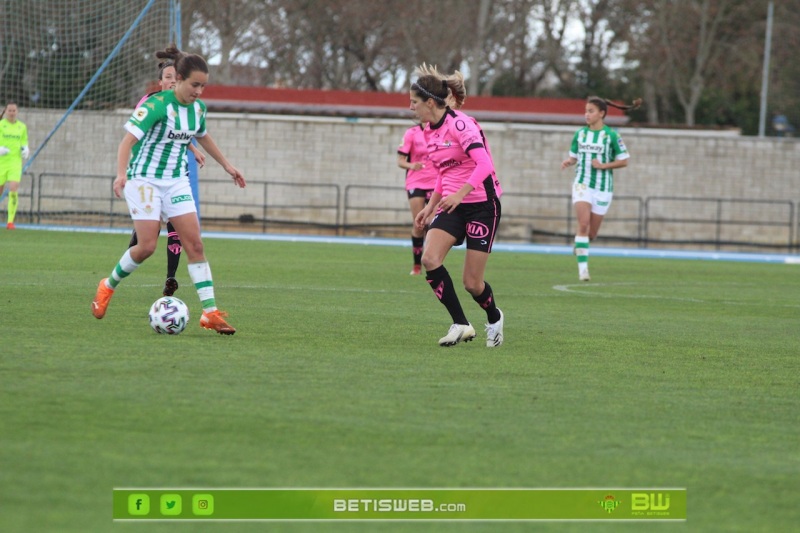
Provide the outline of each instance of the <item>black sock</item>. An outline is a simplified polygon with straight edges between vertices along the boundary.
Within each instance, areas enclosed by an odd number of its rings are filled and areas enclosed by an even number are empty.
[[[172,224],[168,222],[167,225],[168,238],[167,245],[167,278],[175,278],[179,263],[182,248],[180,239]]]
[[[446,308],[452,317],[453,323],[466,325],[470,323],[465,316],[459,300],[454,288],[452,280],[446,268],[443,265],[435,269],[426,272],[426,278],[434,292],[441,302]]]
[[[134,230],[131,236],[131,238],[129,244],[129,248],[130,248],[136,245],[138,242],[137,234],[135,230]]]
[[[486,311],[488,322],[492,324],[500,320],[500,313],[496,305],[491,287],[486,281],[485,284],[485,290],[478,296],[473,296],[473,299]]]
[[[412,243],[412,249],[414,261],[414,265],[421,265],[421,260],[424,242],[424,237],[414,237],[413,235],[411,239]]]

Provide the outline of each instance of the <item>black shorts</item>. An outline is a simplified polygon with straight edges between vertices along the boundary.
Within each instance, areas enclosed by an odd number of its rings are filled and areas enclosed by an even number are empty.
[[[493,198],[484,202],[460,204],[450,213],[441,212],[436,215],[430,225],[430,229],[440,229],[450,234],[456,238],[456,246],[461,245],[466,238],[466,249],[490,253],[494,241],[501,216],[501,206],[498,198]]]
[[[426,204],[430,200],[433,190],[431,189],[427,189],[415,188],[407,190],[408,199],[419,197],[425,198]]]

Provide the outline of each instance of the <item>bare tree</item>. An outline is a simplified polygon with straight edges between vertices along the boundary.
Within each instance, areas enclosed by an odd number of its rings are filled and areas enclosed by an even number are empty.
[[[548,73],[552,73],[558,80],[561,85],[570,85],[574,83],[574,71],[570,65],[568,54],[568,46],[566,33],[569,24],[570,16],[576,9],[577,0],[556,0],[548,2],[542,2],[536,9],[533,16],[540,21],[542,28],[535,46],[541,55],[543,63],[536,73],[534,71],[534,88],[538,87]]]
[[[771,52],[770,70],[771,74],[767,100],[769,108],[773,114],[787,116],[794,131],[793,135],[800,135],[800,64],[796,57],[797,51],[800,46],[800,10],[795,0],[776,0],[774,6],[774,17],[773,38]],[[764,44],[765,24],[756,24],[758,31],[756,35],[760,43]],[[759,59],[763,60],[763,48],[759,46],[755,48],[759,53]],[[766,14],[766,5],[761,12]]]
[[[480,0],[475,30],[475,40],[467,62],[469,70],[473,75],[467,86],[468,93],[478,93],[481,69],[481,65],[485,62],[486,56],[486,52],[484,44],[487,39],[489,24],[489,17],[493,2],[493,0]]]
[[[231,79],[233,63],[246,64],[255,56],[260,55],[261,50],[266,41],[263,31],[264,26],[263,22],[268,9],[272,7],[273,2],[254,0],[228,0],[224,2],[217,0],[185,0],[182,10],[186,12],[186,25],[189,46],[200,51],[204,56],[218,60],[219,64],[215,73],[221,77],[223,83]]]
[[[619,92],[618,86],[625,83],[625,74],[631,67],[629,56],[633,34],[641,24],[640,13],[642,2],[629,0],[576,0],[575,12],[583,29],[583,38],[575,46],[575,55],[579,60],[571,66],[570,73],[575,77],[574,86],[564,88],[576,95],[598,94],[612,97]]]
[[[570,14],[577,0],[493,0],[479,3],[481,11],[477,18],[477,26],[468,24],[467,28],[475,28],[469,33],[481,36],[472,43],[469,65],[472,85],[483,95],[498,94],[521,96],[535,94],[540,91],[540,85],[548,76],[553,75],[560,79],[570,77],[566,74],[568,62],[564,45]]]
[[[624,98],[645,95],[648,122],[680,120],[692,126],[697,121],[721,123],[736,121],[759,88],[752,72],[761,68],[766,0],[437,0],[226,0],[183,0],[185,42],[211,59],[222,83],[379,91],[406,91],[415,66],[423,62],[437,65],[442,71],[463,70],[471,94],[583,96],[596,91],[609,98]],[[774,47],[775,64],[771,100],[784,109],[799,106],[798,68],[791,54],[795,47]],[[797,0],[776,0],[776,42],[794,43],[797,39]],[[697,107],[712,100],[717,110]]]
[[[714,74],[717,69],[721,56],[725,49],[724,42],[731,37],[730,27],[735,5],[733,0],[662,0],[657,3],[653,20],[653,29],[656,33],[668,67],[669,80],[684,111],[685,125],[694,126],[696,109],[706,87],[708,78]]]
[[[444,71],[464,70],[470,60],[469,53],[474,50],[476,25],[480,3],[460,0],[441,0],[435,3],[424,0],[411,0],[404,2],[405,8],[395,13],[399,33],[403,39],[397,46],[402,59],[398,66],[400,70],[400,78],[407,77],[400,86],[407,88],[410,74],[415,66],[423,62],[436,65]],[[475,92],[470,85],[469,92]],[[472,69],[471,62],[468,69]],[[471,76],[473,72],[466,72]]]

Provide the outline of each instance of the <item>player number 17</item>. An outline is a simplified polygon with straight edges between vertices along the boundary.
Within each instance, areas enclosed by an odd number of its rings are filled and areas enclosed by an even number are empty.
[[[154,188],[151,186],[147,186],[143,185],[138,188],[142,202],[153,202]]]

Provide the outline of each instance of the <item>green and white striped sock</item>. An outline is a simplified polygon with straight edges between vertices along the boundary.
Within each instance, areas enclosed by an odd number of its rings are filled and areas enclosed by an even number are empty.
[[[113,289],[115,289],[121,281],[127,277],[137,269],[140,265],[140,263],[136,263],[130,256],[130,248],[123,255],[109,277],[107,284]]]
[[[212,275],[208,262],[200,262],[187,264],[189,273],[201,302],[204,311],[214,311],[218,308],[216,306]]]
[[[577,262],[578,264],[579,274],[586,274],[588,271],[589,245],[589,236],[575,236],[575,250]]]

